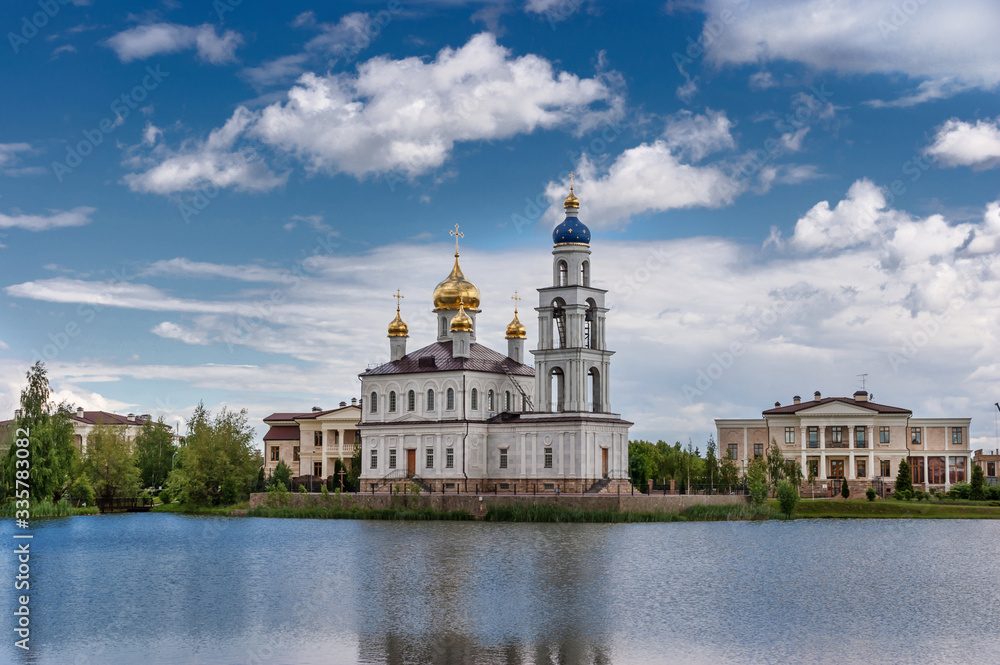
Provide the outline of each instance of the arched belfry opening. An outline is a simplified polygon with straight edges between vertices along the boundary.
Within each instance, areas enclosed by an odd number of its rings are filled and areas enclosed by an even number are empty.
[[[600,372],[596,367],[592,367],[588,373],[588,404],[592,412],[599,413],[604,411],[601,396],[601,383]]]
[[[559,260],[557,267],[557,286],[564,287],[568,285],[568,263],[564,260]]]
[[[562,298],[556,298],[551,302],[552,312],[552,336],[553,344],[552,348],[561,349],[567,347],[567,341],[566,330],[567,326],[566,303]]]
[[[551,408],[552,412],[561,412],[565,410],[565,377],[561,368],[557,367],[551,370],[549,378],[549,389]]]

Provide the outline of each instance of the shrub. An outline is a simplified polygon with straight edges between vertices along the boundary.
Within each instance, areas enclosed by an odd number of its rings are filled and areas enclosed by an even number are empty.
[[[874,488],[869,487],[866,491],[866,496],[867,500],[871,502],[875,501],[877,494]]]
[[[799,500],[799,494],[798,490],[794,484],[787,480],[780,480],[777,485],[776,494],[781,512],[788,518],[791,518]]]
[[[288,505],[290,492],[280,480],[267,489],[267,496],[265,500],[266,505],[271,508]]]
[[[983,470],[981,466],[977,464],[973,464],[970,488],[970,499],[981,501],[986,499],[986,495],[984,485],[985,480]]]
[[[85,473],[81,475],[72,485],[69,491],[70,498],[77,507],[83,505],[90,506],[94,505],[95,499],[95,494]]]
[[[159,494],[159,499],[163,504],[167,504],[171,503],[172,497],[170,490],[167,488],[162,489]]]
[[[320,494],[325,497],[330,495],[329,489],[328,489],[326,483],[321,486]]]
[[[970,499],[971,491],[971,484],[965,482],[953,484],[948,494],[952,498],[956,498],[966,500]]]
[[[929,498],[929,495],[922,491],[918,490],[914,492],[914,497],[919,501],[923,501]]]
[[[904,490],[899,490],[894,493],[894,497],[899,500],[903,500],[908,501],[912,499],[913,494],[911,490],[907,489],[902,489]]]
[[[846,479],[841,481],[841,495],[845,500],[849,498],[850,494],[849,484]]]

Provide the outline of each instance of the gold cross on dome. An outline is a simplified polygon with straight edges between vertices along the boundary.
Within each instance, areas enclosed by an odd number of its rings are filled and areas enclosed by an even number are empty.
[[[521,301],[523,299],[518,296],[518,292],[516,290],[511,298],[515,303],[515,313],[517,313],[517,303]]]
[[[574,173],[572,171],[569,175],[571,182],[571,190],[573,186],[574,177]]]
[[[405,298],[404,297],[401,293],[399,289],[398,288],[395,294],[393,294],[393,297],[397,299],[397,310],[398,310],[400,306],[400,301]]]
[[[449,234],[455,236],[455,243],[456,255],[458,255],[459,249],[459,243],[458,241],[459,237],[464,238],[464,233],[459,231],[459,224],[456,223],[454,231],[449,231]]]

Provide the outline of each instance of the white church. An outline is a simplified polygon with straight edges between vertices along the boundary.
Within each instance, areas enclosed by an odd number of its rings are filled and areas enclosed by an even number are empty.
[[[571,189],[564,203],[566,219],[554,229],[552,285],[538,288],[539,338],[532,367],[525,362],[526,329],[516,314],[506,329],[506,356],[477,342],[476,318],[481,306],[480,290],[464,276],[459,263],[457,224],[455,261],[450,275],[433,290],[433,308],[437,321],[437,341],[408,353],[408,327],[402,319],[398,299],[396,317],[389,325],[390,361],[359,374],[362,382],[361,437],[362,453],[361,490],[368,491],[407,479],[434,491],[563,492],[605,492],[628,488],[628,421],[611,412],[609,375],[612,352],[606,347],[606,291],[591,286],[591,231],[578,219],[579,201]]]

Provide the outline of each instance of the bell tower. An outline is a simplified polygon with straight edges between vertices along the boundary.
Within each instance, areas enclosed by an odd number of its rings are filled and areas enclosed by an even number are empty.
[[[610,357],[615,352],[607,350],[605,340],[606,290],[591,287],[590,230],[578,219],[579,201],[574,194],[571,175],[571,190],[564,202],[565,220],[553,230],[553,286],[538,288],[539,348],[531,351],[535,358],[535,375],[538,410],[542,412],[583,412],[610,413],[609,382]]]

